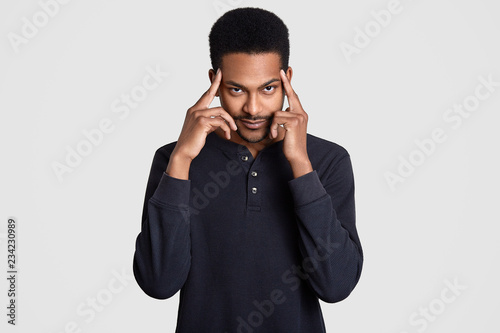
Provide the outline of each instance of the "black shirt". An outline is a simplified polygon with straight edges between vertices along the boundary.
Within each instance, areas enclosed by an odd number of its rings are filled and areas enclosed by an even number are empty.
[[[166,299],[181,290],[176,333],[228,332],[311,333],[326,332],[318,299],[328,302],[338,302],[349,295],[359,280],[363,261],[363,255],[355,224],[354,185],[350,156],[342,146],[307,134],[307,149],[314,171],[294,179],[290,165],[283,153],[281,140],[260,151],[255,159],[246,147],[227,140],[212,132],[207,137],[205,146],[191,164],[188,181],[169,177],[165,172],[175,142],[159,148],[154,157],[146,191],[141,231],[137,238],[133,269],[136,280],[144,292],[153,298]]]

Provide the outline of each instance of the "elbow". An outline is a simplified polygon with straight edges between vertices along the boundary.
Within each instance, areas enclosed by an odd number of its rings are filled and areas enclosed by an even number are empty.
[[[318,298],[327,303],[336,303],[341,301],[347,298],[351,293],[354,288],[342,288],[344,289],[331,288],[331,290],[325,291],[321,293],[317,293],[318,297]]]
[[[316,287],[316,293],[319,299],[327,303],[334,303],[339,302],[347,298],[352,292],[356,286],[360,278],[362,267],[362,258],[358,262],[358,263],[354,269],[352,269],[350,274],[343,274],[329,279],[330,283],[324,284],[324,287],[320,289]]]
[[[175,276],[169,274],[165,275],[160,275],[154,274],[149,271],[141,270],[136,261],[134,261],[133,268],[133,272],[136,282],[144,293],[153,298],[161,300],[167,299],[173,296],[181,289],[185,282],[189,269],[186,269],[184,274],[175,274]]]
[[[161,300],[167,299],[175,295],[180,288],[170,288],[163,286],[151,281],[145,282],[141,281],[136,278],[136,280],[139,286],[144,293],[149,296],[156,299]]]
[[[144,286],[140,285],[139,285],[144,293],[152,298],[160,300],[164,300],[169,298],[176,294],[179,289],[165,290],[166,289],[154,288],[145,288]]]
[[[327,303],[336,303],[341,301],[347,298],[352,292],[357,284],[357,280],[353,282],[342,283],[344,284],[338,283],[340,282],[333,283],[328,287],[316,292],[318,298]]]

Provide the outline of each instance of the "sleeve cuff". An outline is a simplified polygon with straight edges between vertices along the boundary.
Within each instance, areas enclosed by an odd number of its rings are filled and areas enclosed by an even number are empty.
[[[297,178],[293,179],[289,181],[289,187],[292,193],[293,198],[295,206],[298,207],[312,202],[318,199],[327,194],[325,189],[320,180],[316,170],[308,173]]]
[[[177,206],[185,205],[187,206],[189,202],[190,190],[190,180],[184,180],[175,178],[170,176],[164,172],[160,181],[152,197],[152,198],[161,203]]]

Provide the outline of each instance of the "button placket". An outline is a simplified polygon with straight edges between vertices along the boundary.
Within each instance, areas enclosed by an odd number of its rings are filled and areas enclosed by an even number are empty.
[[[258,190],[258,188],[254,186],[254,187],[251,188],[252,195],[253,194],[257,194]],[[250,173],[252,177],[252,178],[256,178],[258,174],[256,171],[251,171],[251,173]]]
[[[249,209],[253,210],[260,211],[261,201],[261,197],[262,195],[261,190],[262,190],[260,181],[259,172],[255,169],[258,165],[259,160],[257,159],[252,167],[249,171],[247,178],[248,183],[248,191],[249,195],[248,200]]]
[[[238,150],[237,154],[241,164],[246,173],[248,173],[252,164],[253,158],[253,157],[249,151],[245,146],[241,146]]]

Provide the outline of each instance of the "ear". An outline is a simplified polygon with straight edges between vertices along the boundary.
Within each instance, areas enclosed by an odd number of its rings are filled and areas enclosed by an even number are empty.
[[[209,75],[209,79],[211,83],[212,83],[216,75],[216,73],[213,69],[209,69],[208,73]],[[217,97],[219,97],[219,89],[218,89],[215,95]]]
[[[291,82],[292,77],[293,75],[293,71],[292,67],[289,66],[286,72],[286,75],[289,81]]]

